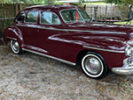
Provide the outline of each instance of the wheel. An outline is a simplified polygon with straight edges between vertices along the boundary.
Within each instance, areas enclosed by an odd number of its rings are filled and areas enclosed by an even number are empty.
[[[21,53],[21,49],[19,43],[15,40],[11,40],[10,43],[10,47],[13,53],[18,54],[20,54]]]
[[[106,65],[104,60],[103,60],[102,56],[97,53],[92,52],[88,52],[85,56],[84,55],[81,61],[81,66],[83,71],[87,76],[91,78],[98,79],[102,78],[107,75],[108,69]]]

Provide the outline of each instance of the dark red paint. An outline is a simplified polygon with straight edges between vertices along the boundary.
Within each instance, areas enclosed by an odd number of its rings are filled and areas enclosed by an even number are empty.
[[[65,60],[76,63],[77,57],[79,53],[85,50],[92,51],[96,52],[101,54],[106,62],[109,68],[118,67],[122,66],[123,62],[123,61],[126,57],[124,52],[122,53],[113,52],[101,50],[101,49],[117,51],[125,51],[126,45],[127,47],[127,42],[131,39],[129,34],[133,32],[133,27],[129,26],[121,26],[108,24],[104,24],[87,22],[80,22],[72,24],[66,24],[61,17],[59,12],[64,9],[69,9],[78,8],[74,6],[37,6],[35,7],[31,7],[26,9],[20,12],[26,12],[32,10],[41,10],[39,11],[48,10],[54,12],[58,15],[61,21],[61,25],[42,25],[39,23],[40,21],[40,17],[38,17],[38,23],[37,24],[25,23],[26,22],[19,23],[15,21],[13,25],[9,27],[5,30],[4,37],[5,43],[7,43],[10,36],[10,38],[14,38],[18,40],[21,47],[49,55]],[[87,47],[91,47],[90,49]],[[100,49],[95,49],[98,48]]]

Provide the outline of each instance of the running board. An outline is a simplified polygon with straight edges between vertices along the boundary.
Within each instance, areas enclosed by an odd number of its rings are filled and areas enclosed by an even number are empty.
[[[46,57],[57,60],[58,61],[71,65],[75,66],[77,64],[75,63],[68,61],[58,58],[51,56],[41,53],[31,50],[23,48],[21,49],[24,51],[31,52],[32,53]]]

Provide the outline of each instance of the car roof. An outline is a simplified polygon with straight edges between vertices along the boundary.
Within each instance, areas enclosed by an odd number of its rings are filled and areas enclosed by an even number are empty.
[[[31,6],[24,9],[24,10],[37,9],[49,9],[56,10],[69,9],[77,8],[77,6],[71,5],[34,5],[36,6]]]

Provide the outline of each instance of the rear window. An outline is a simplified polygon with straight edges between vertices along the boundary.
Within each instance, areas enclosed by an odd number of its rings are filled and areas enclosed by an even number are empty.
[[[25,14],[23,13],[21,13],[17,16],[16,21],[19,22],[23,22],[25,17]]]

